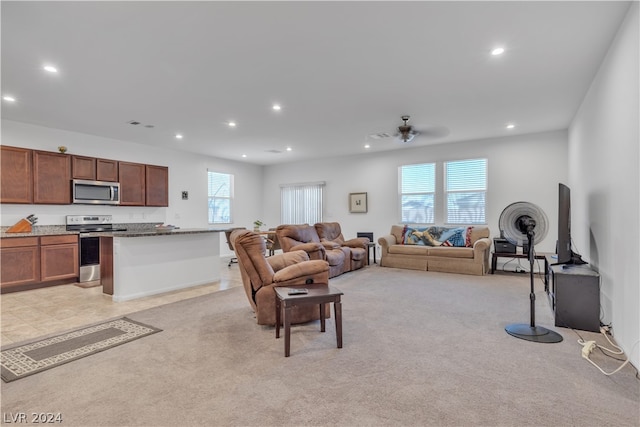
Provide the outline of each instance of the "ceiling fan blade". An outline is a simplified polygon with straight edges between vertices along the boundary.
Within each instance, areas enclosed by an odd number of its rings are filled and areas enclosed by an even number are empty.
[[[431,138],[442,138],[448,136],[450,133],[450,129],[444,126],[433,126],[420,131],[420,134],[426,137]]]

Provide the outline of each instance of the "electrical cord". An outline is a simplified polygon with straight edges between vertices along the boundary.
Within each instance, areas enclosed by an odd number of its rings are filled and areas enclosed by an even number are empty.
[[[608,356],[605,352],[616,355],[623,355],[624,351],[610,340],[607,334],[610,330],[606,325],[600,328],[600,333],[604,336],[609,344],[614,347],[614,350],[600,345],[593,341],[586,341],[581,337],[576,341],[583,346],[582,352],[582,356],[594,366],[603,374],[609,376],[618,372],[631,361],[628,356],[618,368],[611,372],[606,372],[598,365],[590,359],[590,354],[594,348],[600,349],[604,354]],[[633,353],[634,348],[640,343],[640,339],[633,344],[630,353]],[[640,378],[636,368],[636,378]],[[621,359],[614,358],[615,360],[622,361]]]

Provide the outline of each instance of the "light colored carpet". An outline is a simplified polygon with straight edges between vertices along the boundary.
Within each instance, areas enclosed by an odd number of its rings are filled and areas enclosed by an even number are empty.
[[[508,336],[503,327],[510,323],[529,323],[529,284],[526,276],[496,274],[482,277],[373,267],[331,279],[331,285],[343,290],[344,349],[336,349],[334,322],[327,322],[327,333],[320,333],[318,322],[292,327],[291,358],[283,357],[283,339],[275,340],[274,329],[256,325],[243,290],[236,288],[135,313],[127,317],[161,328],[164,332],[2,386],[2,412],[61,412],[65,426],[200,426],[358,425],[509,426],[638,426],[640,422],[640,383],[629,365],[613,377],[606,377],[581,358],[576,332],[555,327],[544,291],[537,292],[537,324],[559,331],[566,339],[560,344],[533,343]],[[611,371],[620,364],[594,351],[593,358]],[[604,344],[598,334],[577,331],[585,338]]]

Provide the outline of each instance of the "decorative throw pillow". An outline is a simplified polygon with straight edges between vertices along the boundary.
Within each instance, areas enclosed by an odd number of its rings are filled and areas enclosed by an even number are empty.
[[[442,227],[411,227],[405,226],[403,233],[403,244],[408,245],[437,246],[442,245],[438,238],[439,234],[439,229]]]
[[[438,246],[461,247],[471,247],[471,232],[474,227],[453,227],[455,228],[433,226],[429,227],[410,227],[405,224],[402,235],[402,244],[409,245]]]
[[[474,227],[459,227],[455,228],[451,228],[442,233],[442,237],[443,239],[442,246],[463,247],[471,247],[471,232]]]

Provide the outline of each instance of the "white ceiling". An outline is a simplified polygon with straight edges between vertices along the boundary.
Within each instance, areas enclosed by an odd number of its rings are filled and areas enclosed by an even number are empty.
[[[2,2],[2,94],[15,96],[16,102],[2,102],[2,118],[100,136],[260,164],[272,164],[319,157],[361,154],[367,141],[371,152],[404,148],[392,138],[373,139],[367,135],[383,132],[393,134],[405,113],[411,115],[410,124],[423,131],[441,125],[450,131],[446,137],[417,136],[410,145],[414,146],[568,128],[629,6],[630,2],[477,2],[44,2]],[[44,63],[54,64],[60,71],[55,75],[42,71]],[[501,57],[490,56],[490,51],[499,44],[507,50]],[[274,101],[283,105],[280,113],[270,109]],[[226,126],[231,119],[238,122],[236,129]],[[515,129],[505,130],[506,123],[516,123]],[[132,119],[142,123],[136,127],[127,123]],[[173,136],[179,132],[185,136],[180,142]]]

